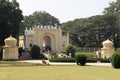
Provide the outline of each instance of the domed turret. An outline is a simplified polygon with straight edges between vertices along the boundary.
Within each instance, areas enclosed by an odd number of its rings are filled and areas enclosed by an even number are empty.
[[[5,44],[5,46],[16,46],[17,42],[17,40],[10,35],[10,37],[9,37],[4,40]]]
[[[103,48],[113,48],[113,44],[114,46],[113,42],[108,39],[101,44],[103,44]]]

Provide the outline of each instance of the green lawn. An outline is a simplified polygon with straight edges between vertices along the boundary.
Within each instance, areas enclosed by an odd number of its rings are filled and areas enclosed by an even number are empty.
[[[120,80],[120,70],[118,69],[114,69],[111,67],[104,67],[88,66],[30,66],[26,67],[0,67],[0,80]]]
[[[24,62],[12,61],[0,61],[0,64],[29,64],[31,63]]]

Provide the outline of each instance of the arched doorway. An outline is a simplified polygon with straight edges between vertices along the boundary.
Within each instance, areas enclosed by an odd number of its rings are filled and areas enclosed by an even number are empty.
[[[43,52],[47,52],[52,50],[51,46],[52,42],[51,44],[51,38],[49,36],[45,36],[44,38],[43,36]]]

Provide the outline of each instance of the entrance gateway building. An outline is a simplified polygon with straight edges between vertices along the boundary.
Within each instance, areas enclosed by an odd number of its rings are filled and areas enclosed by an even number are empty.
[[[28,29],[27,27],[25,30],[25,34],[24,38],[25,48],[30,48],[30,44],[34,44],[39,46],[43,52],[46,51],[50,51],[54,52],[59,53],[65,50],[65,49],[69,44],[69,36],[68,34],[65,36],[62,35],[62,31],[60,27],[46,26],[42,27],[44,26],[35,26],[33,27]],[[24,39],[20,38],[19,42],[19,46],[22,47],[23,47],[23,41],[22,40]],[[22,46],[20,46],[21,44]]]

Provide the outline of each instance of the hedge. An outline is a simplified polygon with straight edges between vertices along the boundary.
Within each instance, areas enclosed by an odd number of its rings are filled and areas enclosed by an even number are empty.
[[[48,60],[51,62],[75,62],[75,58],[52,58]],[[91,63],[96,63],[97,61],[97,59],[95,58],[88,58],[86,62]]]
[[[95,58],[88,58],[87,61],[89,63],[96,63],[97,61],[97,59]]]
[[[75,62],[75,59],[73,58],[52,58],[48,60],[51,62]]]
[[[101,58],[97,60],[101,61],[99,62],[106,63],[110,63],[112,61],[110,60],[112,59],[108,58],[103,59],[105,58]]]

